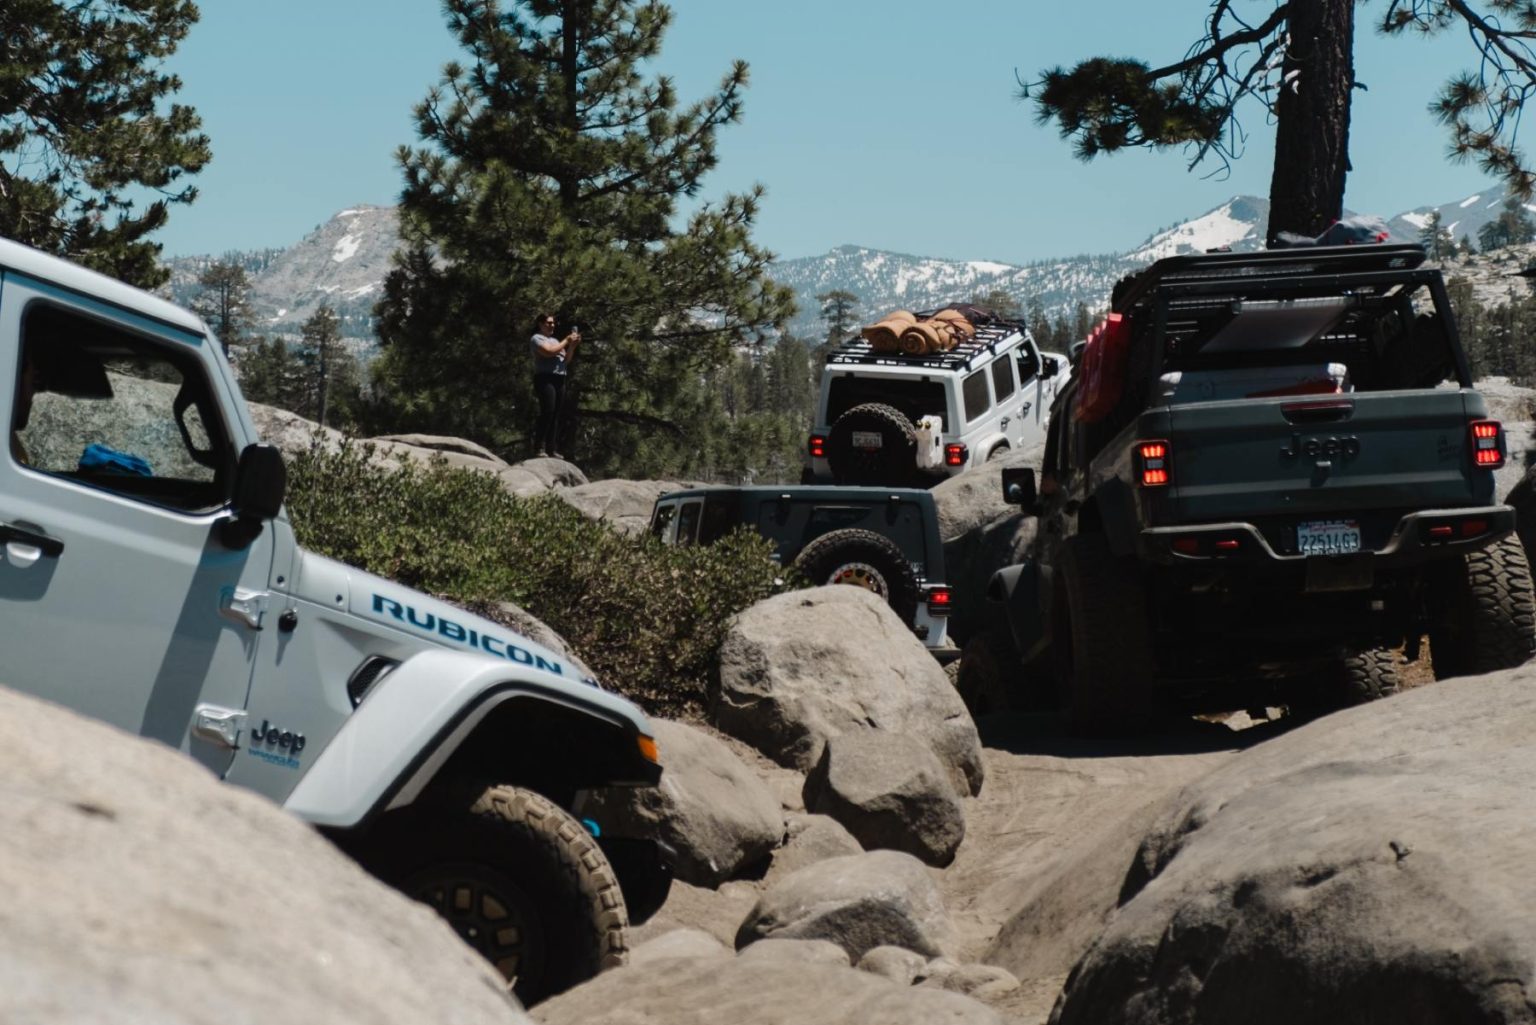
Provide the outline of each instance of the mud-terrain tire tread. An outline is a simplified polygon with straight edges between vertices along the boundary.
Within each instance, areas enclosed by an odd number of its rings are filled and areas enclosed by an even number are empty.
[[[1370,649],[1347,655],[1340,663],[1339,672],[1338,703],[1346,707],[1362,704],[1399,693],[1400,685],[1396,653],[1386,649]]]
[[[885,403],[865,403],[846,410],[831,427],[828,440],[828,460],[835,481],[841,484],[906,486],[917,479],[915,425],[899,410]],[[856,430],[872,430],[882,434],[883,446],[877,453],[860,452],[852,446],[852,433]]]
[[[466,783],[447,787],[432,795],[428,807],[400,821],[392,834],[381,839],[394,850],[382,855],[385,878],[399,885],[434,865],[483,862],[526,887],[526,894],[535,904],[547,941],[540,978],[518,978],[515,993],[526,1007],[589,979],[601,971],[625,964],[628,957],[628,916],[619,881],[597,843],[584,826],[563,808],[536,792],[516,786]],[[503,858],[483,861],[499,851]]]
[[[829,532],[816,538],[806,545],[795,558],[794,565],[816,585],[828,584],[836,569],[851,562],[864,562],[879,572],[886,584],[888,602],[899,618],[910,626],[914,623],[919,595],[916,576],[900,547],[889,538],[875,532],[856,528],[848,528]]]
[[[1074,730],[1123,732],[1133,729],[1152,707],[1153,650],[1145,589],[1130,567],[1115,557],[1104,534],[1084,533],[1071,536],[1061,545],[1059,569],[1065,592],[1065,607],[1057,610],[1068,617],[1062,641],[1070,645],[1070,652],[1057,652],[1058,698],[1068,726]]]
[[[1536,594],[1527,557],[1518,537],[1511,535],[1488,547],[1470,552],[1454,566],[1440,591],[1446,596],[1430,632],[1431,655],[1437,680],[1522,666],[1536,651]]]

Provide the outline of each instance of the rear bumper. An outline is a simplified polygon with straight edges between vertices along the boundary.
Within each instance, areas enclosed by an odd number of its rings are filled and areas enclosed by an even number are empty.
[[[1515,531],[1516,517],[1513,507],[1495,506],[1421,511],[1403,516],[1383,548],[1337,556],[1316,556],[1277,552],[1261,532],[1250,523],[1234,522],[1162,527],[1143,530],[1137,538],[1137,554],[1146,561],[1162,565],[1194,567],[1229,564],[1303,566],[1310,560],[1365,562],[1376,568],[1388,569],[1418,565],[1486,547]],[[1175,549],[1178,541],[1191,542],[1198,547],[1198,554]]]

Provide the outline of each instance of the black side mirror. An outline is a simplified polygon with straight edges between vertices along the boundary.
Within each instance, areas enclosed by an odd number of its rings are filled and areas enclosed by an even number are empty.
[[[1012,505],[1018,505],[1025,514],[1034,515],[1038,513],[1038,501],[1035,472],[1032,467],[1012,467],[1001,470],[1004,501]]]
[[[250,444],[241,453],[236,471],[231,505],[234,516],[221,522],[222,540],[228,548],[243,549],[259,536],[265,522],[274,518],[280,510],[286,491],[286,468],[280,452],[274,445]]]
[[[1041,379],[1049,379],[1054,377],[1059,372],[1060,366],[1060,360],[1052,356],[1043,356],[1043,363],[1040,375]]]
[[[1071,363],[1074,367],[1078,365],[1081,359],[1082,354],[1086,347],[1086,341],[1079,341],[1072,344],[1069,350],[1068,356]]]

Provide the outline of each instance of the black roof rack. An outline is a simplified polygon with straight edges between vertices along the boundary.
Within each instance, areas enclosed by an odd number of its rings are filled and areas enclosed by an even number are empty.
[[[828,358],[828,365],[847,365],[917,367],[944,370],[966,369],[978,355],[995,353],[999,345],[1014,336],[1024,334],[1024,327],[1019,323],[1003,321],[995,324],[977,325],[975,335],[971,340],[960,343],[947,352],[912,355],[896,352],[876,352],[863,337],[854,337],[841,344]]]
[[[1217,253],[1165,257],[1137,274],[1114,305],[1114,310],[1122,312],[1130,309],[1162,286],[1218,286],[1222,283],[1243,284],[1261,279],[1269,281],[1336,277],[1342,275],[1372,275],[1414,270],[1427,258],[1424,249],[1416,244],[1366,244],[1328,247],[1297,247],[1241,253]]]

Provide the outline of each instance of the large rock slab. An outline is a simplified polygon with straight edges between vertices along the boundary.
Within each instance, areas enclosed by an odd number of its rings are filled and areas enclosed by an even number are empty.
[[[44,1024],[94,1022],[197,1025],[291,1021],[350,1023],[527,1023],[493,972],[432,913],[374,880],[313,830],[260,797],[222,783],[182,754],[0,687],[0,772],[6,796],[0,803],[0,884],[6,895],[0,939],[0,1020]]]
[[[978,793],[984,773],[977,730],[954,687],[928,652],[883,600],[859,587],[828,586],[776,595],[741,612],[730,626],[719,657],[721,684],[710,713],[716,725],[785,765],[808,771],[816,765],[828,738],[852,730],[873,729],[907,733],[924,741],[946,767],[963,793]]]
[[[394,451],[397,445],[403,447],[414,460],[429,461],[439,457],[451,467],[496,473],[508,466],[507,462],[479,444],[460,438],[445,436],[421,434],[403,434],[399,435],[384,435],[368,440],[373,444],[387,446]]]
[[[763,938],[826,939],[841,946],[855,964],[866,952],[880,946],[898,946],[932,957],[948,953],[954,942],[954,932],[936,885],[922,863],[910,855],[892,851],[878,851],[824,860],[789,875],[765,891],[738,930],[735,943],[738,949]]]
[[[821,760],[804,783],[807,810],[827,815],[844,825],[866,850],[881,849],[904,851],[933,866],[949,865],[965,834],[964,811],[944,766],[924,743],[910,735],[862,729],[828,739]]]
[[[683,483],[664,481],[604,480],[558,490],[556,494],[590,519],[606,522],[626,534],[633,536],[644,534],[648,530],[656,499],[662,494],[691,486]]]
[[[986,1005],[957,993],[900,986],[870,973],[829,964],[739,957],[723,962],[712,959],[679,959],[614,970],[539,1005],[538,1014],[543,1025],[844,1025],[1003,1025],[1003,1019]]]
[[[785,839],[785,823],[779,802],[765,783],[723,743],[694,727],[668,720],[652,719],[665,770],[658,787],[616,787],[591,792],[583,812],[617,835],[648,836],[666,841],[677,850],[676,878],[695,885],[715,886],[740,874],[744,868],[764,864],[771,851]]]
[[[1327,717],[1238,755],[1182,792],[1147,835],[1122,890],[1122,906],[1074,971],[1052,1018],[1056,1022],[1281,1022],[1532,1021],[1536,967],[1536,876],[1529,869],[1536,856],[1536,745],[1531,744],[1531,723],[1536,721],[1536,668],[1444,682]]]

